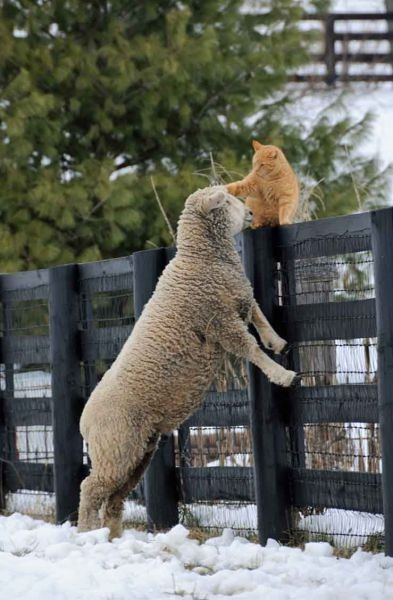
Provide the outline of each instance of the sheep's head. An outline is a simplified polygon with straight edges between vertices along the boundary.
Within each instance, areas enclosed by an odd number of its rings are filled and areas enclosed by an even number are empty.
[[[195,191],[187,200],[185,208],[191,208],[204,220],[218,226],[221,231],[225,230],[232,236],[236,235],[245,228],[249,227],[252,221],[252,213],[248,207],[241,201],[227,192],[225,186],[213,186]]]

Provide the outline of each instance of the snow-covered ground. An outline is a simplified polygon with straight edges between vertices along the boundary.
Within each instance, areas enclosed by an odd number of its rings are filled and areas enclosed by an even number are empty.
[[[121,538],[108,543],[106,529],[80,534],[67,523],[61,526],[56,526],[15,513],[9,517],[0,517],[0,596],[6,600],[99,600],[164,600],[181,597],[186,599],[235,598],[247,600],[305,600],[388,600],[393,597],[393,559],[359,550],[349,559],[335,557],[331,546],[325,542],[306,544],[305,549],[283,547],[271,539],[265,548],[235,536],[231,530],[225,530],[220,537],[210,539],[202,544],[189,538],[187,530],[180,524],[167,533],[155,535],[128,529]]]
[[[339,509],[327,509],[321,513],[304,516],[299,513],[299,519],[297,525],[298,531],[307,533],[307,539],[314,540],[327,539],[338,548],[356,548],[364,545],[377,536],[384,535],[384,519],[383,515]],[[255,504],[247,503],[239,504],[227,502],[217,502],[213,504],[202,502],[198,503],[179,506],[181,522],[187,526],[196,527],[206,530],[220,530],[230,527],[237,530],[239,534],[257,534],[257,508]],[[55,513],[55,499],[54,494],[26,491],[7,495],[7,508],[10,513],[16,512],[47,518],[54,519]],[[147,526],[147,516],[145,506],[134,501],[128,500],[124,504],[123,521],[127,524]]]

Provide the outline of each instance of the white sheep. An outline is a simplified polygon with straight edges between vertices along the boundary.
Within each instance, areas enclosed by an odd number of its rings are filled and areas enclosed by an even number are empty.
[[[275,333],[258,306],[234,245],[233,237],[251,223],[252,213],[242,202],[229,194],[222,185],[197,190],[187,200],[178,224],[177,253],[161,275],[155,291],[115,361],[91,394],[81,417],[81,432],[88,445],[92,468],[90,473],[81,484],[78,530],[83,531],[105,526],[110,528],[110,539],[120,536],[123,500],[135,486],[149,463],[162,433],[174,430],[200,406],[225,353],[232,353],[257,365],[271,381],[286,387],[294,382],[297,373],[284,369],[264,353],[247,327],[252,321],[264,345],[279,354],[287,343]]]

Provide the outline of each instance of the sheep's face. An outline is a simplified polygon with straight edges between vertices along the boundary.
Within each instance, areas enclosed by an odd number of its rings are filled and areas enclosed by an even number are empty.
[[[227,192],[223,186],[211,187],[211,192],[206,196],[206,188],[202,197],[197,194],[190,196],[187,202],[192,203],[194,206],[203,217],[214,222],[220,221],[221,226],[225,224],[227,229],[232,236],[236,235],[246,228],[250,226],[252,221],[252,213],[248,207],[241,201]]]
[[[226,193],[226,203],[225,207],[229,217],[231,235],[234,236],[241,232],[244,229],[250,226],[252,222],[253,215],[250,209],[241,201],[235,197],[230,194]]]

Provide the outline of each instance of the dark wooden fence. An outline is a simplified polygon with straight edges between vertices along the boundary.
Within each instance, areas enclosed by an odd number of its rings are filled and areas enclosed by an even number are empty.
[[[372,82],[393,81],[393,13],[362,13],[330,13],[326,15],[305,15],[303,20],[309,23],[314,22],[322,26],[322,36],[323,50],[312,53],[312,68],[305,74],[296,74],[294,79],[298,81],[319,82],[323,81],[330,85],[339,82],[353,82],[357,81]],[[389,50],[378,51],[375,47],[370,47],[369,42],[389,42]],[[352,26],[343,29],[343,24]],[[390,69],[386,70],[386,65],[390,65]],[[371,23],[378,26],[370,26]],[[387,22],[387,28],[383,27]],[[355,31],[353,25],[357,26]]]
[[[249,367],[249,387],[223,393],[210,391],[203,406],[180,428],[175,441],[172,434],[162,443],[145,478],[144,491],[150,525],[154,527],[169,527],[178,521],[178,503],[229,501],[256,502],[258,509],[258,531],[262,544],[270,537],[286,541],[293,526],[293,507],[333,507],[385,515],[386,553],[393,555],[393,313],[391,300],[393,284],[393,208],[373,212],[245,233],[241,241],[241,251],[246,271],[253,284],[257,300],[277,331],[296,346],[319,341],[378,337],[378,378],[371,383],[307,384],[287,390],[271,385],[255,367]],[[79,432],[79,417],[84,403],[100,374],[115,357],[132,329],[133,317],[124,307],[133,296],[134,315],[138,316],[153,290],[160,273],[173,254],[173,250],[158,249],[139,253],[125,258],[0,276],[0,296],[3,316],[0,361],[3,366],[0,405],[1,464],[0,497],[4,507],[6,493],[26,489],[55,492],[57,521],[74,518],[77,510],[79,485],[88,468]],[[296,275],[299,263],[368,251],[372,252],[375,266],[375,298],[306,303],[277,301],[277,274],[288,298],[297,298]],[[363,472],[308,468],[305,459],[304,424],[380,423],[383,473]],[[190,428],[207,427],[251,427],[254,466],[194,466],[186,459]],[[21,458],[15,440],[17,427],[53,426],[54,458],[44,461]],[[14,372],[25,364],[49,365],[53,392],[46,397],[16,392]],[[49,309],[42,321],[49,331],[25,335],[26,328],[39,325],[26,323],[18,329],[13,321],[16,302],[27,308],[34,301],[48,303]],[[93,317],[97,308],[93,295],[99,292],[105,300],[121,290],[120,323],[104,311],[99,322]],[[180,446],[180,460],[175,460],[174,441]],[[291,359],[293,365],[299,359],[294,352]]]

